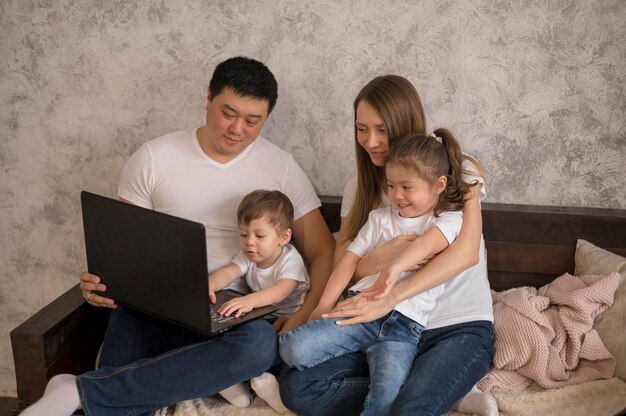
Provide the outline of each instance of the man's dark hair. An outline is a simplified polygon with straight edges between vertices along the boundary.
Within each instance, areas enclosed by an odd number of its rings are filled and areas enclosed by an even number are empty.
[[[271,71],[262,63],[256,60],[249,58],[240,56],[227,59],[216,66],[211,80],[209,86],[211,97],[215,97],[221,93],[225,87],[229,87],[237,94],[243,97],[249,97],[269,101],[268,115],[275,106],[277,98],[277,83]]]

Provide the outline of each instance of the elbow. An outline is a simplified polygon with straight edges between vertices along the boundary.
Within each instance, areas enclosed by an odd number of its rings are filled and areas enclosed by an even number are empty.
[[[331,238],[327,243],[323,245],[318,254],[317,258],[321,258],[328,262],[329,261],[332,267],[334,260],[336,248],[336,244],[335,240]]]
[[[474,252],[473,255],[471,255],[468,257],[467,268],[470,268],[478,264],[480,260],[480,258],[477,252]]]
[[[478,264],[480,260],[480,253],[479,255],[480,247],[480,242],[477,244],[466,244],[462,246],[464,254],[463,257],[465,259],[465,263],[466,269],[474,266]]]
[[[458,258],[463,265],[465,270],[470,268],[478,264],[480,260],[480,253],[479,255],[480,246],[473,244],[464,244],[460,241],[458,247]]]

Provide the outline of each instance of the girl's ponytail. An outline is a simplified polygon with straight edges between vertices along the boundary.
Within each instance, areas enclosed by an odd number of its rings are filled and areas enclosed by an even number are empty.
[[[480,176],[484,178],[483,170],[476,160],[463,154],[460,145],[452,133],[448,130],[444,128],[438,128],[433,133],[436,139],[442,143],[448,157],[449,165],[447,175],[447,185],[445,190],[440,196],[439,200],[435,209],[435,213],[446,210],[458,210],[463,209],[467,195],[472,187],[478,185],[478,180],[468,183],[463,180],[463,174],[475,175],[476,174],[463,168],[463,164],[466,159],[475,166]]]

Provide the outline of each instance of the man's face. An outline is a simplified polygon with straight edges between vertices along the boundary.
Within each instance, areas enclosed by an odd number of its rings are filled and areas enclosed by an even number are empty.
[[[206,127],[207,135],[203,148],[213,159],[221,163],[226,163],[238,155],[249,145],[254,141],[260,132],[268,115],[269,100],[261,100],[251,97],[242,97],[238,95],[231,89],[227,87],[218,95],[214,97],[208,95],[206,110]]]

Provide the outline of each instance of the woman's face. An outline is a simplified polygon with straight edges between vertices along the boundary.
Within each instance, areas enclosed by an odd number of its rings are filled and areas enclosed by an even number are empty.
[[[384,123],[381,117],[371,105],[363,100],[357,105],[356,114],[356,134],[358,142],[367,152],[370,157],[373,164],[380,167],[384,166],[384,160],[389,148],[388,132]]]

